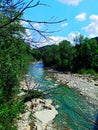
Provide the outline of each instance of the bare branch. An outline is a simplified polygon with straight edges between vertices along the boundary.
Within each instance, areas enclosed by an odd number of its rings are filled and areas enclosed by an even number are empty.
[[[19,20],[31,23],[35,23],[44,24],[56,24],[61,23],[66,21],[68,19],[64,19],[56,21],[37,21],[29,20],[21,19],[17,19]]]
[[[23,40],[32,43],[32,47],[33,45],[33,43],[37,43],[37,45],[34,45],[37,49],[38,42],[39,44],[44,43],[51,40],[51,41],[54,40],[49,37],[51,33],[52,35],[53,33],[61,31],[63,29],[55,30],[49,30],[48,25],[53,25],[61,23],[66,21],[66,19],[57,20],[57,18],[53,16],[50,20],[46,21],[42,21],[32,20],[21,18],[19,17],[22,15],[25,10],[35,8],[33,7],[42,6],[50,6],[46,4],[40,2],[40,0],[37,0],[37,2],[33,1],[35,0],[31,0],[26,4],[25,5],[24,0],[19,0],[15,3],[11,3],[11,2],[8,4],[4,5],[4,7],[3,7],[5,12],[11,11],[10,8],[15,8],[15,6],[18,12],[14,18],[10,18],[9,21],[0,26],[0,29],[4,28],[8,28],[10,24],[18,20],[20,20],[20,22],[22,21],[27,22],[27,25],[24,26],[24,29],[27,30],[27,29],[31,32],[27,34],[25,32],[23,35]],[[43,29],[37,28],[32,24],[37,24],[35,23],[39,24],[43,24],[44,26],[44,28]],[[8,8],[5,7],[8,6]],[[6,35],[5,33],[4,36]],[[18,30],[18,27],[17,28]]]
[[[31,0],[19,13],[12,19],[6,23],[0,26],[0,30],[1,29],[7,26],[13,22],[18,19],[18,18],[25,10],[29,8],[30,4],[35,0]],[[35,5],[32,5],[35,7],[39,4],[37,3],[39,2],[35,3]]]

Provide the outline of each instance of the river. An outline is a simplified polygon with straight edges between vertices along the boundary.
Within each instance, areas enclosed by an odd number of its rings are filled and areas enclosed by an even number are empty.
[[[37,62],[37,63],[29,65],[29,79],[33,79],[35,82],[40,83],[38,88],[36,89],[39,89],[46,93],[46,98],[50,98],[52,99],[55,106],[58,106],[57,111],[58,109],[58,114],[55,119],[54,122],[57,129],[58,130],[65,130],[69,128],[72,130],[93,130],[94,128],[94,122],[93,124],[91,120],[95,121],[97,113],[98,113],[98,109],[95,104],[93,104],[89,103],[87,99],[81,95],[74,89],[59,85],[60,84],[57,84],[55,80],[51,78],[45,78],[48,76],[47,71],[44,70],[44,68],[43,63],[39,62]]]

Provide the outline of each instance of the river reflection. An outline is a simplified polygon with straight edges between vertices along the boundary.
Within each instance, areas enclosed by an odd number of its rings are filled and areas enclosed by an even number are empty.
[[[93,105],[88,102],[85,97],[83,97],[73,89],[71,89],[67,87],[63,86],[55,85],[56,84],[52,79],[48,80],[45,78],[47,75],[46,71],[45,73],[43,67],[43,63],[39,63],[41,62],[29,65],[29,73],[28,71],[29,78],[35,80],[36,83],[40,82],[39,89],[41,89],[43,91],[48,91],[49,95],[46,96],[46,98],[51,98],[53,100],[54,104],[59,106],[57,110],[58,110],[59,113],[55,119],[55,123],[57,128],[57,130],[67,130],[65,129],[70,128],[74,130],[98,130],[94,128],[94,123],[92,123],[89,119],[95,120],[98,111],[98,107],[97,109],[96,106]],[[98,115],[97,118],[98,120]]]

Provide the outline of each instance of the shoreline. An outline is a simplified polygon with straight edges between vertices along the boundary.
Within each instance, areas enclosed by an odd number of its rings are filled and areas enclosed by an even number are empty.
[[[44,129],[52,130],[56,130],[55,126],[54,121],[53,121],[56,116],[58,113],[57,109],[56,111],[56,106],[53,106],[52,104],[52,100],[50,99],[41,99],[37,98],[39,99],[33,99],[30,101],[26,102],[26,112],[22,114],[20,114],[20,118],[21,118],[18,122],[18,130],[32,130],[30,129],[37,130],[46,130]],[[69,88],[75,88],[81,95],[86,96],[87,100],[91,101],[89,102],[97,106],[98,109],[98,96],[97,98],[98,92],[98,79],[94,80],[94,77],[92,77],[88,75],[83,76],[85,75],[76,74],[66,73],[50,70],[48,71],[49,70],[46,71],[49,72],[50,76],[48,77],[47,75],[47,80],[49,80],[49,78],[54,77],[56,79],[56,83],[59,84],[65,84],[69,86]],[[21,84],[21,90],[26,89],[27,90],[29,89],[23,81]],[[34,80],[30,85],[31,85],[30,88],[34,86],[35,86]],[[21,91],[20,96],[24,94],[26,94],[22,91]],[[33,118],[30,118],[31,117]]]
[[[17,121],[18,130],[32,130],[30,129],[37,130],[47,130],[45,129],[52,130],[56,130],[54,122],[54,119],[58,113],[57,109],[56,111],[56,106],[54,106],[52,101],[51,99],[41,98],[35,98],[28,101],[25,103],[26,107],[25,110],[26,108],[25,112],[20,114]],[[22,81],[21,84],[20,90],[20,94],[17,96],[21,96],[26,94],[27,93],[23,91],[25,90],[26,91],[28,90],[28,86],[27,88],[25,81]],[[29,88],[32,89],[34,85],[34,89],[35,88],[35,84],[33,80],[32,85],[33,86]]]
[[[53,69],[49,70],[48,68],[47,72],[51,74],[56,80],[57,83],[61,84],[66,85],[70,88],[76,89],[76,91],[78,91],[80,95],[81,95],[85,96],[88,101],[89,99],[89,102],[94,104],[97,105],[98,103],[98,76],[96,79],[95,77],[88,74],[87,76],[87,74],[83,75],[79,74],[65,73],[57,71],[51,70]]]

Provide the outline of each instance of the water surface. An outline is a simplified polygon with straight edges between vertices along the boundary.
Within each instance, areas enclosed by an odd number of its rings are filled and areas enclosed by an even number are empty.
[[[38,63],[33,64],[29,65],[29,78],[35,80],[35,82],[40,83],[39,88],[40,89],[46,93],[46,98],[50,98],[52,99],[55,106],[59,106],[57,109],[59,114],[56,117],[54,121],[56,126],[57,130],[65,130],[68,128],[70,128],[74,130],[93,130],[94,128],[94,123],[90,120],[93,120],[94,121],[98,112],[98,110],[97,105],[91,104],[87,101],[87,99],[79,94],[79,92],[75,91],[75,89],[68,88],[68,86],[64,86],[58,85],[56,83],[53,79],[49,78],[48,79],[44,78],[48,75],[45,70],[44,72],[43,63],[38,62]]]

